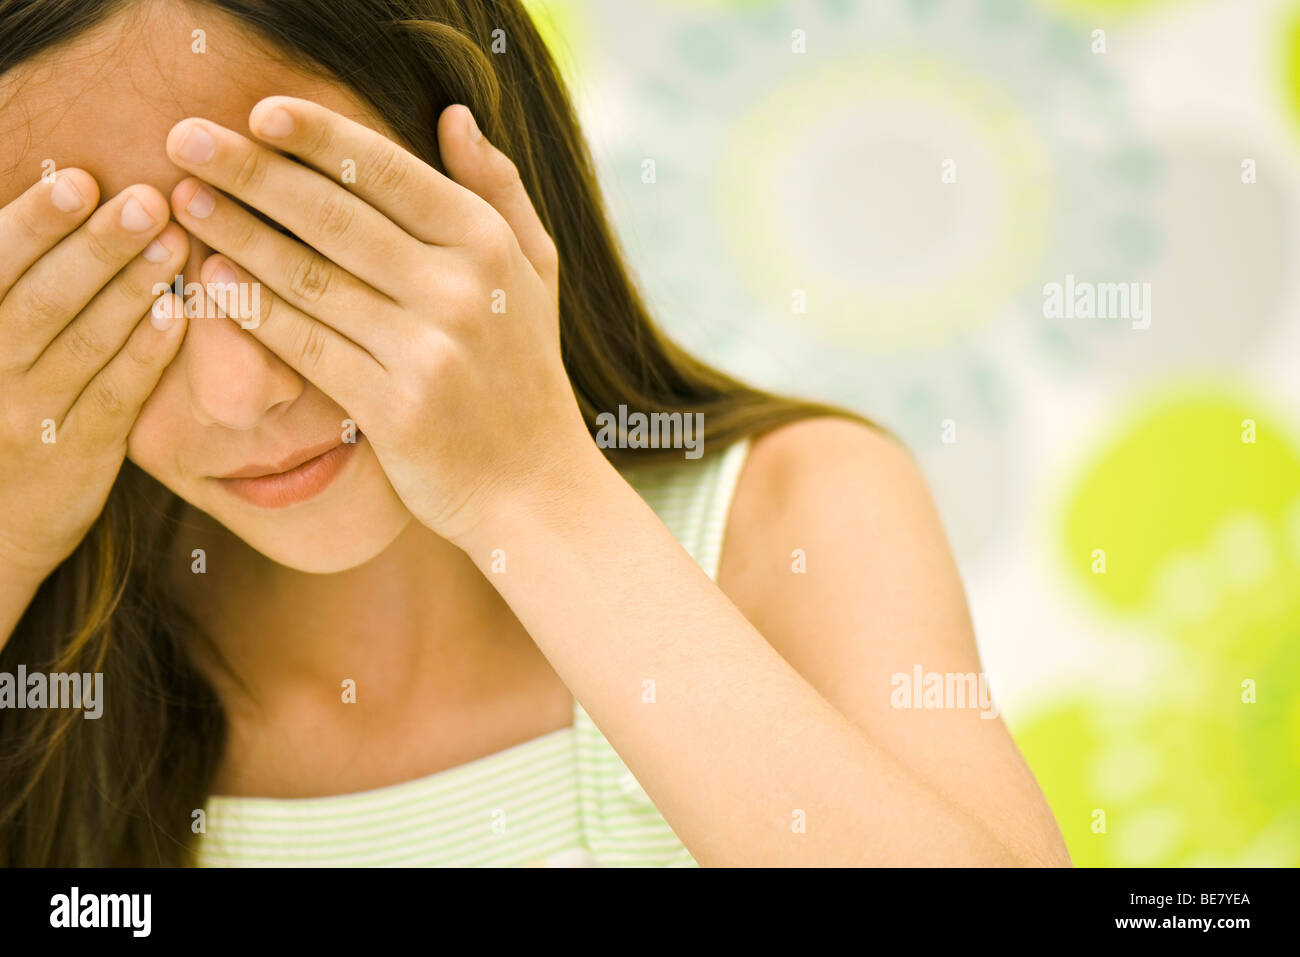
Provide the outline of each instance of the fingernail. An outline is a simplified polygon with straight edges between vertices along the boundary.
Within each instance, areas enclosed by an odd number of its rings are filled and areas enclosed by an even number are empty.
[[[262,121],[259,125],[259,130],[262,135],[274,138],[282,138],[292,134],[294,127],[294,121],[292,116],[285,110],[281,108],[274,108]]]
[[[479,128],[471,111],[466,107],[467,121],[467,126],[470,137],[472,141],[477,142],[483,140],[483,135]]]
[[[172,296],[168,294],[158,299],[151,310],[151,323],[158,331],[167,331],[174,323]]]
[[[200,126],[194,124],[183,138],[177,149],[178,156],[189,163],[200,164],[207,162],[215,152],[215,142],[212,136]]]
[[[51,191],[50,196],[52,202],[60,211],[71,212],[81,208],[84,204],[85,200],[72,182],[69,177],[61,176],[57,180]]]
[[[166,245],[159,240],[154,240],[147,246],[142,255],[145,260],[152,263],[161,263],[166,261],[170,258],[171,252]]]
[[[237,276],[229,265],[223,262],[219,262],[214,268],[211,274],[210,280],[210,284],[221,285],[225,285],[234,284],[238,282]]]
[[[215,207],[215,195],[206,187],[200,186],[186,207],[186,212],[198,219],[207,218],[213,211]]]
[[[132,197],[124,205],[120,215],[120,221],[123,228],[130,232],[142,232],[155,225],[155,219],[138,200]]]

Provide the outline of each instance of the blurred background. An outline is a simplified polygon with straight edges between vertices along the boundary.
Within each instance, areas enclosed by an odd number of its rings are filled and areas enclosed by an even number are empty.
[[[1282,0],[540,0],[527,3],[568,78],[624,245],[660,323],[695,353],[764,387],[835,401],[867,414],[902,436],[925,467],[962,570],[983,658],[1002,713],[1056,812],[1076,865],[1300,865],[1300,269],[1296,268],[1300,181],[1300,2]],[[1049,317],[1044,286],[1073,283],[1136,283],[1150,290],[1149,319]]]

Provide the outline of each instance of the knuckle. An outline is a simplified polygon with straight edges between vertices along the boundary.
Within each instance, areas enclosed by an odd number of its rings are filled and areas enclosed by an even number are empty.
[[[306,321],[296,334],[293,350],[301,368],[309,369],[317,367],[323,360],[327,345],[327,338],[323,329],[320,324],[312,321]]]
[[[127,341],[123,349],[128,359],[136,370],[141,373],[152,372],[156,362],[157,350],[150,347],[149,342],[156,342],[157,338],[152,336],[144,337],[137,335],[132,335]]]
[[[325,155],[333,151],[334,143],[334,134],[327,123],[315,123],[303,149],[308,155],[319,156]]]
[[[78,323],[67,329],[62,336],[64,349],[77,363],[87,366],[97,366],[101,364],[103,356],[100,348]]]
[[[473,244],[489,261],[496,262],[506,257],[511,250],[514,242],[513,234],[508,224],[501,215],[492,210],[478,219],[472,228]]]
[[[44,282],[37,282],[25,291],[23,299],[23,311],[34,321],[41,324],[51,323],[64,318],[67,311],[57,292]]]
[[[232,174],[232,183],[236,191],[255,191],[261,186],[265,179],[266,173],[266,165],[259,150],[255,149],[248,149]]]
[[[489,262],[495,267],[501,267],[508,263],[512,260],[516,246],[516,241],[512,231],[504,225],[494,232],[485,250]]]
[[[88,390],[90,399],[98,411],[107,418],[116,418],[122,415],[126,408],[126,401],[119,388],[104,379],[98,379]]]
[[[367,160],[366,168],[371,183],[375,190],[382,194],[389,195],[400,192],[404,187],[407,177],[407,167],[397,147],[391,144],[384,144],[375,148]]]
[[[345,201],[346,197],[329,194],[320,201],[315,212],[315,230],[318,235],[327,240],[337,241],[345,239],[350,232],[354,218],[353,208],[350,202]]]
[[[261,304],[260,314],[257,318],[259,326],[264,327],[270,324],[272,315],[279,312],[278,297],[271,295],[264,298]]]
[[[444,346],[442,332],[436,328],[426,328],[418,330],[411,353],[413,366],[429,374],[435,373],[438,366],[441,361],[441,353]]]
[[[117,290],[119,298],[133,305],[151,300],[152,285],[146,286],[140,273],[136,271],[126,271],[119,276],[117,282]]]
[[[44,229],[33,221],[30,211],[25,208],[19,208],[16,212],[15,221],[21,232],[23,240],[29,244],[44,245],[48,242]]]
[[[467,270],[457,270],[439,278],[437,285],[436,300],[440,305],[447,322],[454,325],[473,320],[484,311],[491,309],[490,292]]]
[[[332,269],[322,258],[310,253],[300,255],[290,274],[289,287],[292,294],[306,304],[316,304],[325,296],[332,282]]]
[[[98,263],[107,267],[117,267],[121,265],[123,257],[115,247],[111,239],[95,229],[88,229],[85,234],[84,243],[85,251]]]

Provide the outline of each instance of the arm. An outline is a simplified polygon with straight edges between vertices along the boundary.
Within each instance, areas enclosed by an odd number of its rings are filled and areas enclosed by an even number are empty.
[[[927,672],[981,675],[982,670],[962,584],[922,473],[905,450],[887,437],[840,419],[808,421],[775,432],[756,443],[735,498],[719,582],[755,626],[829,701],[937,791],[998,835],[1021,863],[1068,864],[1069,859],[1055,819],[995,708],[907,709],[894,707],[893,675],[911,675],[918,664]],[[808,553],[807,574],[791,575],[790,556],[795,547]]]
[[[974,645],[955,573],[905,457],[860,426],[814,422],[784,429],[757,443],[737,494],[722,577],[745,607],[745,613],[701,571],[645,503],[598,454],[574,465],[581,480],[520,502],[477,530],[465,546],[645,788],[696,859],[704,865],[906,865],[1056,863],[1066,859],[1053,821],[1001,723],[950,712],[888,714],[889,675],[899,654],[935,669],[974,661]],[[813,555],[817,574],[792,576],[788,556],[796,545]],[[903,483],[885,499],[862,493],[863,482]],[[507,551],[509,574],[488,574],[493,548]],[[656,702],[642,703],[642,682],[655,681]],[[801,811],[806,815],[806,833],[794,827]]]

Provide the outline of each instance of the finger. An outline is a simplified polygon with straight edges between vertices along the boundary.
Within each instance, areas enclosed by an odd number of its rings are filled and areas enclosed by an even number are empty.
[[[71,168],[57,172],[54,183],[39,181],[0,211],[0,300],[27,269],[88,217],[94,210],[99,197],[98,185],[92,176],[82,170]]]
[[[278,232],[240,204],[192,177],[178,184],[172,195],[172,206],[178,221],[190,234],[234,262],[258,263],[259,279],[288,304],[323,321],[373,355],[402,349],[401,333],[405,328],[388,298],[308,246]]]
[[[525,255],[539,275],[551,286],[553,293],[558,289],[558,258],[555,244],[541,221],[522,181],[515,163],[484,137],[474,139],[478,128],[469,109],[458,103],[443,111],[438,124],[440,151],[448,171],[455,180],[490,204],[508,223]]]
[[[248,272],[225,256],[217,255],[206,260],[199,273],[213,309],[233,322],[238,320],[230,315],[230,297],[222,295],[216,287],[234,284],[250,290],[260,290],[250,299],[252,318],[238,323],[285,362],[347,409],[358,410],[365,406],[367,398],[379,393],[385,368],[375,357],[333,328],[300,311],[260,283]]]
[[[95,211],[88,221],[37,261],[23,274],[0,304],[0,327],[4,327],[10,343],[8,354],[22,362],[22,368],[28,369],[54,338],[126,264],[145,250],[169,221],[167,201],[153,187],[138,185],[130,187]]]
[[[123,346],[104,367],[86,385],[68,412],[59,430],[90,449],[114,447],[125,442],[143,405],[156,386],[164,370],[174,357],[183,339],[186,322],[183,302],[172,292],[156,300],[152,309],[138,322]]]
[[[330,179],[341,184],[416,239],[431,245],[460,246],[469,235],[480,206],[469,192],[388,137],[312,101],[276,95],[259,102],[250,113],[249,126],[254,136],[293,156]]]
[[[424,246],[379,212],[326,177],[217,124],[198,119],[186,119],[174,126],[167,140],[168,153],[178,165],[286,227],[302,241],[376,289],[390,295],[404,287],[404,280],[417,270]]]
[[[140,318],[163,293],[188,259],[189,243],[185,231],[177,224],[169,224],[155,241],[166,254],[162,259],[152,253],[140,255],[112,280],[91,302],[50,344],[26,374],[51,401],[58,402],[60,414],[67,410],[92,377],[120,350]]]

